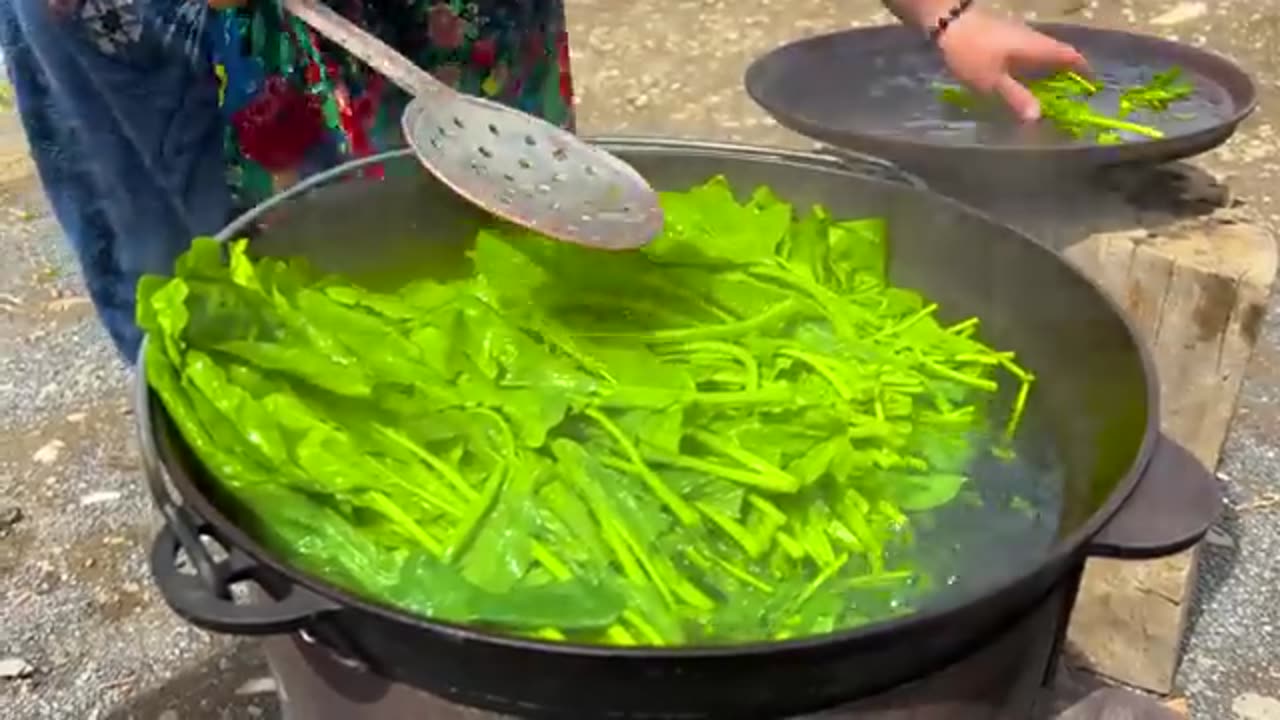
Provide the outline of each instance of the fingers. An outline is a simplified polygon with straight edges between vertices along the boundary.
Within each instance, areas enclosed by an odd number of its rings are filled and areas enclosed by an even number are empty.
[[[1041,70],[1059,70],[1068,69],[1083,73],[1089,73],[1089,65],[1086,58],[1073,47],[1042,34],[1036,33],[1023,45],[1010,53],[1007,66],[1011,70],[1018,68]],[[998,82],[995,89],[1018,118],[1025,122],[1031,122],[1040,119],[1041,110],[1039,102],[1031,91],[1007,73]]]
[[[1090,66],[1086,57],[1074,48],[1069,46],[1064,46],[1065,52],[1063,61],[1067,66],[1076,71],[1082,73],[1086,73],[1090,71]]]
[[[1043,53],[1044,61],[1050,64],[1078,71],[1088,71],[1088,63],[1086,59],[1081,53],[1071,46],[1046,37],[1046,43]]]
[[[1005,74],[997,83],[994,89],[1019,119],[1025,122],[1030,122],[1040,119],[1040,105],[1035,96],[1023,85],[1010,75]]]
[[[1010,58],[1016,65],[1048,69],[1070,69],[1079,72],[1086,72],[1090,69],[1087,59],[1073,47],[1042,34],[1036,33],[1033,38],[1023,46],[1014,50]]]

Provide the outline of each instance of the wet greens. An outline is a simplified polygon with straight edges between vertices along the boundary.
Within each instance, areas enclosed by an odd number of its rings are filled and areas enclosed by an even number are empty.
[[[826,632],[908,612],[930,583],[899,551],[912,543],[911,515],[947,504],[970,482],[965,472],[991,426],[1002,449],[1015,431],[1033,379],[1005,353],[976,340],[977,318],[943,327],[929,300],[886,282],[886,225],[881,219],[835,220],[820,207],[800,216],[764,188],[740,204],[722,178],[685,192],[662,195],[667,229],[643,253],[606,253],[555,242],[507,227],[482,231],[471,250],[474,274],[456,282],[417,281],[387,294],[315,272],[300,260],[251,259],[244,241],[225,246],[200,238],[178,263],[173,277],[146,277],[139,286],[138,320],[149,336],[144,359],[148,381],[242,523],[284,559],[370,598],[432,617],[552,639],[630,645],[742,642]],[[993,419],[993,398],[1005,387],[1012,413]]]
[[[1181,68],[1173,67],[1154,76],[1148,83],[1123,89],[1119,94],[1115,116],[1108,115],[1094,108],[1090,102],[1103,88],[1102,80],[1088,79],[1074,72],[1066,71],[1028,83],[1028,87],[1040,102],[1042,117],[1062,131],[1076,138],[1090,139],[1099,144],[1117,144],[1123,141],[1123,134],[1155,139],[1164,138],[1161,129],[1125,119],[1140,109],[1159,114],[1167,110],[1172,103],[1189,98],[1194,92],[1194,87],[1182,77]],[[969,91],[960,87],[945,85],[938,88],[939,97],[946,103],[966,111],[980,107],[980,100]]]

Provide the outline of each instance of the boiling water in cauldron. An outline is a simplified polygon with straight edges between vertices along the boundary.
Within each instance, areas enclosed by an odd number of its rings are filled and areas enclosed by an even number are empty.
[[[1062,524],[1067,471],[1034,400],[1029,406],[1016,437],[1013,456],[1001,452],[1000,430],[993,428],[985,435],[971,438],[979,450],[969,468],[970,484],[953,502],[932,511],[913,516],[914,544],[891,552],[891,559],[905,559],[920,568],[935,583],[931,591],[915,599],[917,608],[944,604],[984,590],[1041,562],[1059,534]],[[995,407],[1007,410],[1013,398],[1005,397]]]
[[[926,139],[960,145],[1019,146],[1054,146],[1089,143],[1089,139],[1075,139],[1047,122],[1024,125],[997,106],[970,113],[942,101],[936,89],[941,85],[956,85],[937,58],[917,53],[875,58],[876,72],[867,74],[868,82],[845,86],[822,101],[841,105],[823,112],[836,131],[868,132],[903,138]],[[1162,130],[1168,136],[1181,135],[1211,128],[1228,118],[1235,108],[1231,99],[1218,85],[1184,67],[1182,76],[1195,87],[1195,94],[1160,113],[1138,110],[1125,119]],[[1089,100],[1090,107],[1101,114],[1115,116],[1121,89],[1148,83],[1154,75],[1170,68],[1138,64],[1122,59],[1096,55],[1090,57],[1096,78],[1102,82],[1104,88]],[[841,127],[839,118],[847,118],[847,124]],[[1125,140],[1136,139],[1122,134]]]

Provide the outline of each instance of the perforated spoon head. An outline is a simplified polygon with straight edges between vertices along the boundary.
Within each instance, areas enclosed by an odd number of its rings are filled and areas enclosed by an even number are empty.
[[[462,94],[436,79],[376,37],[317,0],[284,0],[284,6],[309,26],[358,57],[413,96],[402,117],[403,133],[428,171],[468,201],[504,219],[556,239],[592,247],[617,250],[644,246],[660,232],[663,221],[657,195],[642,176],[625,162],[546,121],[497,103]]]
[[[645,245],[662,230],[663,217],[658,198],[643,177],[626,162],[552,124],[491,101],[458,94],[448,97],[437,94],[412,100],[401,119],[404,134],[426,168],[457,193],[501,218],[562,241],[611,250],[631,249]]]

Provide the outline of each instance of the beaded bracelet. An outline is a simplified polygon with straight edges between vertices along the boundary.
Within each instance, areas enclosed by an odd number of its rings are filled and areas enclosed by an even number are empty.
[[[950,9],[946,15],[938,19],[935,25],[929,32],[929,39],[931,43],[936,43],[949,26],[953,23],[974,4],[974,0],[961,0]]]

